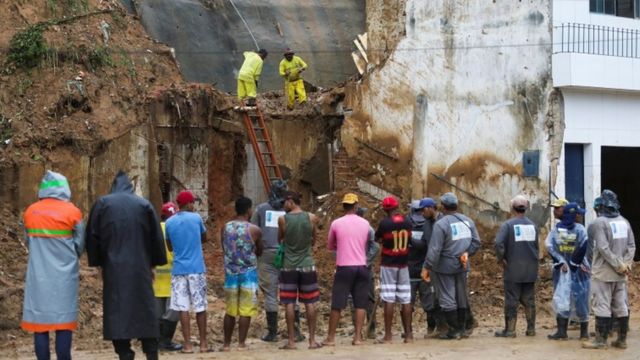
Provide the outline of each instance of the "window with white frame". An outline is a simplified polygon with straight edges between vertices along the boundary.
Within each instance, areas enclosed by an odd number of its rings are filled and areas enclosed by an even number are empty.
[[[640,18],[640,0],[590,0],[590,12],[597,13],[619,16],[619,17],[636,18]]]

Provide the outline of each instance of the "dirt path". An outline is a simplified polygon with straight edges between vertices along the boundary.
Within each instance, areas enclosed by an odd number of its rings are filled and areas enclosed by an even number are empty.
[[[368,340],[366,345],[358,347],[350,346],[350,339],[344,336],[339,339],[339,344],[334,348],[324,348],[312,351],[306,349],[306,343],[299,344],[299,350],[295,351],[278,350],[276,345],[266,344],[257,339],[249,339],[251,350],[242,352],[235,350],[229,353],[195,354],[191,355],[162,353],[160,358],[183,359],[213,359],[246,360],[258,358],[262,360],[275,360],[298,359],[302,357],[306,360],[325,359],[330,357],[334,359],[408,359],[429,359],[448,360],[471,359],[478,360],[511,359],[588,360],[613,358],[617,360],[636,359],[640,358],[639,322],[635,322],[629,334],[627,350],[610,349],[598,351],[581,349],[577,336],[577,331],[570,331],[571,340],[559,342],[547,340],[546,335],[552,331],[539,327],[537,336],[532,338],[521,336],[515,339],[497,339],[492,335],[495,328],[483,326],[477,329],[470,339],[458,341],[446,341],[430,339],[423,340],[423,334],[418,334],[415,344],[406,345],[401,343],[401,339],[397,338],[394,345],[374,345],[372,340]],[[74,351],[74,359],[116,359],[115,355],[108,349],[98,351]],[[28,349],[24,348],[19,351],[18,359],[31,359],[32,355],[28,353]],[[141,355],[139,347],[136,351]],[[0,351],[0,358],[4,357]]]

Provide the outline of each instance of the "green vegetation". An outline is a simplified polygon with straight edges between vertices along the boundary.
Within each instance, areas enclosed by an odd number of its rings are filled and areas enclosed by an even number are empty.
[[[116,26],[121,29],[126,29],[127,27],[127,23],[125,18],[118,12],[112,12],[110,13],[113,21]]]
[[[88,11],[89,5],[88,0],[47,0],[46,5],[48,11],[55,16],[61,16],[75,15],[79,13],[86,12]]]
[[[120,49],[120,60],[119,65],[124,67],[128,70],[129,76],[134,81],[137,77],[136,67],[134,62],[130,55],[129,55],[125,49],[121,48]]]
[[[10,42],[8,60],[19,68],[28,69],[33,68],[39,65],[47,51],[47,47],[43,36],[44,24],[37,24],[28,27],[24,30],[19,32],[14,35]]]
[[[1,114],[0,115],[0,145],[3,145],[6,140],[11,138],[12,134],[12,128],[10,119]]]
[[[91,71],[95,71],[105,66],[114,67],[114,63],[112,58],[110,49],[106,47],[100,46],[89,50],[88,55],[88,62],[91,67]]]
[[[18,83],[17,88],[17,94],[20,96],[24,96],[29,88],[33,85],[33,81],[31,79],[27,78],[23,79]]]

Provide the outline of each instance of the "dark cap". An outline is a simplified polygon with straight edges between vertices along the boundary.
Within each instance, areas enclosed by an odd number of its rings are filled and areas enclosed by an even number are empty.
[[[419,205],[421,209],[427,208],[427,207],[431,208],[435,208],[436,207],[436,203],[435,200],[429,197],[427,197],[420,200],[420,205]]]
[[[610,190],[606,189],[602,192],[601,196],[603,204],[604,207],[609,208],[616,210],[619,210],[620,206],[616,193]]]
[[[458,204],[458,200],[454,193],[449,192],[444,194],[440,197],[440,199],[441,203],[445,206],[457,206]]]
[[[584,215],[586,211],[582,208],[576,203],[575,202],[571,202],[564,206],[563,211],[563,215],[574,214],[580,214]]]

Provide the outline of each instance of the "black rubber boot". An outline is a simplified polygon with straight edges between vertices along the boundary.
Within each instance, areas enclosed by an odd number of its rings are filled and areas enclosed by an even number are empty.
[[[607,340],[611,325],[611,318],[596,317],[595,335],[595,339],[591,341],[583,342],[582,344],[582,348],[589,349],[605,349],[608,347]]]
[[[441,334],[438,338],[446,340],[456,339],[458,340],[462,338],[461,331],[458,320],[458,310],[453,310],[451,311],[444,311],[444,315],[446,319],[448,327],[448,332],[445,334]]]
[[[432,334],[436,329],[437,324],[435,312],[433,311],[426,311],[427,321],[427,334]]]
[[[460,308],[457,310],[458,318],[458,322],[460,334],[462,338],[468,338],[471,334],[473,330],[473,326],[472,324],[473,320],[469,320],[469,315],[470,313],[468,308]]]
[[[580,325],[580,341],[587,341],[589,340],[589,336],[588,325],[589,325],[588,321],[584,322],[581,322]]]
[[[535,327],[536,315],[536,311],[535,307],[526,307],[525,310],[525,314],[527,322],[527,325],[526,336],[535,336],[536,334]]]
[[[517,319],[516,317],[508,316],[509,317],[505,317],[505,329],[501,331],[497,331],[493,334],[497,337],[514,338],[516,337],[516,333],[515,331]]]
[[[614,347],[622,349],[626,349],[627,347],[626,340],[627,334],[629,327],[629,317],[624,317],[620,318],[616,318],[618,322],[618,335],[617,339],[610,344]]]
[[[307,338],[301,333],[300,326],[300,314],[299,310],[296,310],[295,313],[294,323],[295,339],[296,342],[301,342],[305,340]]]
[[[567,340],[568,338],[567,333],[567,329],[569,320],[567,318],[563,318],[559,316],[556,317],[557,325],[557,331],[555,334],[551,334],[547,336],[548,339],[553,340]]]
[[[260,339],[263,341],[268,342],[278,342],[278,330],[277,332],[278,324],[278,312],[266,312],[266,317],[268,333]]]
[[[465,308],[466,312],[466,319],[464,325],[463,324],[464,329],[468,335],[471,335],[474,329],[479,326],[479,325],[475,319],[472,312],[470,308]]]
[[[161,320],[159,345],[158,345],[160,350],[169,351],[177,351],[181,350],[183,346],[181,344],[175,343],[172,340],[176,330],[177,322],[166,320]]]
[[[612,318],[610,322],[610,325],[608,334],[611,336],[613,336],[613,334],[617,334],[619,330],[619,323],[618,318]]]
[[[443,311],[439,309],[435,311],[436,323],[437,323],[436,328],[436,332],[434,333],[434,337],[438,337],[442,335],[447,333],[449,329],[446,318]]]
[[[158,352],[151,352],[149,353],[145,353],[146,359],[149,360],[158,360],[159,358]]]

